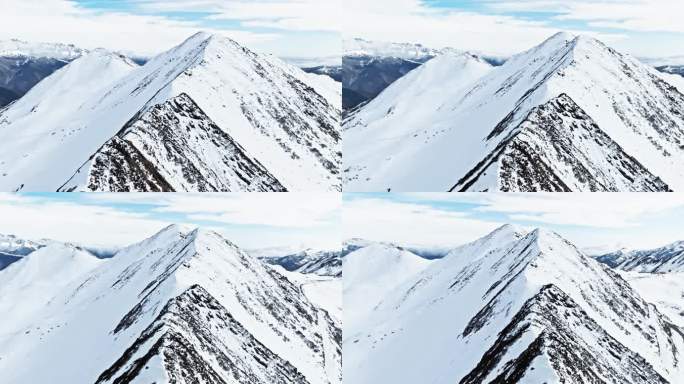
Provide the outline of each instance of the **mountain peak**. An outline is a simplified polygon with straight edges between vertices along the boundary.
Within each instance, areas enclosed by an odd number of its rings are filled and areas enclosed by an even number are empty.
[[[585,256],[573,245],[554,232],[537,228],[523,237],[505,242],[496,241],[496,236],[511,227],[504,226],[481,239],[455,250],[450,256],[433,262],[421,272],[401,282],[364,318],[356,319],[346,336],[345,347],[354,370],[348,371],[351,381],[362,383],[376,382],[382,374],[383,381],[401,383],[424,382],[445,383],[449,380],[464,383],[490,382],[497,377],[518,382],[532,360],[529,355],[561,358],[551,369],[563,374],[577,371],[576,356],[549,350],[575,344],[579,340],[591,340],[577,344],[577,348],[598,351],[589,354],[608,358],[588,362],[589,370],[582,370],[582,377],[591,377],[619,364],[622,356],[628,357],[630,367],[611,368],[610,376],[618,379],[608,381],[624,384],[634,381],[620,379],[623,373],[629,378],[640,377],[641,367],[648,367],[650,377],[678,377],[682,370],[679,365],[684,339],[672,324],[618,275]],[[535,375],[542,371],[537,363],[530,370],[538,382],[551,380]],[[457,364],[448,352],[456,349],[463,352]],[[412,361],[409,366],[396,365],[396,361]],[[408,339],[412,348],[405,347]],[[435,351],[426,355],[425,350]]]
[[[396,81],[373,100],[351,114],[344,122],[345,146],[344,166],[347,191],[408,191],[416,189],[438,191],[664,191],[684,188],[684,168],[671,166],[684,161],[681,142],[684,138],[684,118],[678,111],[684,108],[684,96],[657,74],[654,69],[605,45],[592,37],[557,33],[538,45],[509,59],[501,66],[479,73],[458,92],[451,93],[456,87],[454,79],[462,75],[461,71],[447,68],[425,81],[410,81],[421,73],[415,70]],[[428,93],[425,88],[442,91]]]
[[[276,271],[236,249],[213,231],[189,228],[175,224],[166,227],[150,238],[121,250],[116,257],[105,260],[89,257],[92,263],[73,262],[69,257],[79,257],[80,251],[67,245],[45,247],[0,273],[2,291],[0,332],[3,336],[3,346],[12,345],[12,354],[3,349],[0,365],[4,381],[20,383],[49,381],[115,383],[126,381],[166,382],[170,380],[189,382],[205,379],[217,383],[237,377],[240,382],[276,383],[290,382],[320,384],[340,381],[341,369],[341,331],[339,322],[310,300],[304,290]],[[85,359],[93,361],[86,367],[76,363]],[[33,367],[49,365],[55,369],[37,370]],[[24,364],[29,354],[36,365]],[[8,300],[30,296],[31,300]],[[69,351],[62,354],[54,354],[54,350]]]
[[[566,31],[561,31],[554,34],[548,38],[545,42],[567,42],[575,40],[579,36]]]
[[[498,233],[511,234],[524,235],[528,232],[523,227],[516,224],[506,223],[497,228],[489,234]]]

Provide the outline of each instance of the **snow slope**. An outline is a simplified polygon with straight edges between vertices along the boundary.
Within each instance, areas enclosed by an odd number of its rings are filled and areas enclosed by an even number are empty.
[[[101,50],[97,50],[74,61],[39,83],[8,109],[0,113],[0,139],[3,149],[0,159],[0,189],[7,191],[24,189],[31,190],[56,191],[59,187],[79,165],[83,156],[97,149],[98,143],[108,139],[112,134],[105,129],[87,129],[88,120],[93,117],[96,108],[90,104],[109,89],[110,83],[122,78],[135,69],[136,65],[124,57]],[[101,114],[100,128],[106,120]]]
[[[94,268],[86,267],[82,259],[68,261],[67,252],[62,253],[59,266],[77,271],[60,278],[42,264],[50,254],[47,247],[0,272],[0,293],[3,305],[24,305],[26,316],[20,314],[0,323],[0,381],[15,383],[58,382],[89,383],[154,382],[201,383],[339,383],[341,379],[340,324],[307,298],[301,288],[270,267],[247,255],[216,233],[199,229],[191,230],[172,225],[149,239],[122,249],[111,259],[97,260]],[[61,284],[39,295],[37,300],[22,300],[22,285],[15,280],[30,276],[31,286],[40,287],[54,279],[60,279]],[[31,261],[39,268],[28,268]]]
[[[505,225],[481,239],[453,250],[446,258],[431,262],[422,272],[407,279],[394,289],[360,322],[345,325],[343,346],[345,358],[344,373],[346,382],[357,384],[381,382],[404,383],[490,383],[494,382],[537,383],[682,383],[684,368],[681,363],[684,344],[684,331],[646,301],[619,275],[584,255],[571,244],[554,233],[538,229],[527,233]]]
[[[505,64],[474,77],[464,90],[452,84],[463,72],[462,66],[422,67],[423,81],[397,81],[374,100],[346,119],[343,125],[345,152],[345,190],[352,191],[491,191],[495,190],[512,191],[646,191],[684,188],[684,152],[681,147],[684,140],[684,95],[662,79],[656,70],[591,38],[559,32],[538,46],[510,58]],[[411,74],[416,79],[419,72],[414,70]]]
[[[200,191],[339,190],[339,124],[340,112],[339,87],[331,78],[306,73],[271,56],[259,56],[226,37],[199,33],[172,49],[159,55],[140,67],[117,55],[99,51],[76,60],[43,81],[15,104],[0,113],[0,138],[7,148],[0,156],[0,189],[7,190]],[[63,96],[72,87],[79,91]]]
[[[668,73],[660,73],[660,76],[666,81],[677,88],[677,89],[680,93],[684,93],[684,77],[682,76],[677,75]]]
[[[661,312],[667,315],[670,319],[681,327],[684,327],[684,273],[680,272],[665,273],[661,274],[632,272],[620,272],[620,275],[629,282],[632,287],[637,290],[644,299],[656,305]]]
[[[69,284],[81,279],[103,262],[87,251],[67,244],[54,243],[38,250],[24,257],[0,272],[0,311],[3,315],[3,323],[7,325],[12,324],[22,324],[27,328],[34,324],[38,326],[41,322],[41,312],[44,307],[50,305],[53,293],[65,289]],[[8,351],[0,341],[0,351]],[[5,335],[6,327],[0,334]]]
[[[354,251],[345,256],[343,260],[343,271],[344,323],[345,329],[355,329],[360,320],[366,317],[368,313],[402,282],[417,274],[428,266],[430,262],[401,248],[386,244],[377,243]]]

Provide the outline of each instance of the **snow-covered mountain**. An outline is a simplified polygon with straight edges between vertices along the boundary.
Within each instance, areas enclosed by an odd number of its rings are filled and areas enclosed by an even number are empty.
[[[343,61],[343,107],[345,111],[350,111],[374,98],[392,83],[427,61],[442,54],[459,54],[465,52],[451,47],[439,49],[430,48],[420,44],[371,41],[356,38],[343,41],[344,52]],[[493,65],[500,65],[505,62],[504,58],[491,56],[477,53],[477,57]]]
[[[510,226],[504,226],[482,238],[453,250],[443,259],[432,261],[422,271],[410,276],[384,295],[379,303],[357,321],[344,324],[344,380],[356,384],[384,382],[400,383],[588,383],[681,383],[684,376],[684,330],[648,302],[614,271],[584,255],[573,245],[555,233],[538,229],[527,233]],[[354,309],[345,306],[345,316],[355,316]],[[345,303],[360,297],[349,297],[345,286]]]
[[[225,37],[200,33],[191,37],[180,45],[149,60],[143,67],[121,55],[95,49],[45,79],[18,101],[0,113],[0,140],[3,150],[0,156],[0,190],[121,191],[255,191],[340,190],[340,86],[327,76],[308,74],[269,55],[259,55]]]
[[[343,83],[343,109],[351,110],[373,99],[392,83],[435,56],[441,54],[439,50],[426,47],[420,44],[379,42],[357,38],[343,40],[343,49],[344,55],[342,59]]]
[[[276,250],[269,249],[263,250],[253,250],[248,253],[271,265],[279,265],[288,271],[323,276],[342,277],[342,255],[340,250],[318,250],[307,248],[307,249],[295,251],[290,249]]]
[[[617,251],[595,256],[596,260],[609,266],[612,268],[627,271],[654,273],[684,272],[684,241],[679,241],[668,245],[654,249],[646,250],[633,250],[631,251],[622,249]]]
[[[363,319],[381,302],[384,297],[395,289],[404,281],[417,274],[428,266],[430,262],[416,255],[401,248],[389,244],[375,243],[349,253],[343,260],[343,294],[345,306],[344,321],[345,329],[363,329]]]
[[[44,382],[94,383],[337,383],[341,383],[341,332],[339,322],[310,300],[301,288],[269,266],[246,254],[216,233],[200,229],[190,230],[171,225],[150,238],[121,250],[113,258],[102,260],[64,244],[51,245],[34,252],[0,272],[0,312],[4,313],[0,327],[0,381],[18,384]]]
[[[434,59],[390,86],[379,96],[344,121],[344,150],[345,190],[352,191],[598,191],[662,191],[684,189],[684,114],[684,95],[661,77],[655,69],[592,38],[559,33],[534,48],[509,58],[503,66],[463,74],[463,63],[447,66],[429,65]]]

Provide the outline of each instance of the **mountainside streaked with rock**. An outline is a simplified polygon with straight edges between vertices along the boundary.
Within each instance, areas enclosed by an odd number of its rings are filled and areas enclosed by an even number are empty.
[[[174,382],[179,383],[341,383],[341,331],[339,321],[320,306],[313,304],[302,288],[274,269],[246,254],[215,232],[171,226],[148,239],[120,250],[113,258],[103,260],[65,244],[53,244],[34,252],[0,272],[0,309],[5,314],[0,329],[0,381],[20,384],[50,381],[88,383]]]
[[[151,59],[141,67],[125,57],[102,50],[95,50],[75,60],[42,81],[22,98],[0,113],[0,139],[7,147],[0,156],[0,189],[8,191],[260,191],[336,191],[341,189],[339,164],[341,160],[339,119],[341,108],[339,83],[324,75],[309,74],[268,55],[259,55],[225,37],[199,33],[178,46]]]
[[[684,340],[684,330],[645,299],[617,273],[580,252],[576,247],[555,233],[539,229],[526,232],[511,226],[504,226],[482,238],[453,250],[446,256],[410,274],[366,313],[344,329],[345,379],[356,384],[379,382],[410,383],[420,382],[441,383],[542,383],[682,383]],[[362,298],[360,291],[350,293],[359,297],[346,297],[350,292],[345,286],[345,302]],[[370,253],[363,258],[371,258],[377,255]],[[369,246],[360,250],[368,253]],[[372,283],[373,276],[364,280]]]
[[[430,66],[432,60],[395,82],[371,102],[350,114],[343,123],[345,154],[344,165],[345,191],[675,191],[684,188],[684,174],[680,165],[684,162],[684,94],[661,73],[636,59],[618,52],[593,38],[559,33],[534,48],[509,58],[502,66],[467,77],[460,86],[453,86],[454,78],[466,78],[462,65]],[[427,80],[417,82],[418,73]]]

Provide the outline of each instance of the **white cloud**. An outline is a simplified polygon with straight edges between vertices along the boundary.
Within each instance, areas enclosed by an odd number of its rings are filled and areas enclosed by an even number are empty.
[[[566,194],[548,193],[513,194],[494,193],[483,196],[473,196],[472,200],[485,204],[477,211],[486,212],[495,212],[507,214],[511,220],[522,221],[529,221],[544,224],[569,225],[616,229],[637,226],[647,216],[669,211],[678,207],[684,207],[684,195],[678,194],[641,194],[619,193],[570,193]]]
[[[220,11],[213,19],[222,20],[242,20],[246,26],[264,27],[288,30],[305,31],[321,31],[340,32],[340,12],[345,3],[338,0],[302,0],[286,1],[282,0],[270,1],[252,1],[222,1]]]
[[[30,41],[71,43],[84,48],[91,48],[103,47],[108,49],[141,54],[155,54],[171,48],[200,30],[226,35],[241,43],[258,50],[262,47],[268,47],[276,41],[279,47],[290,47],[287,35],[282,33],[255,31],[245,26],[237,28],[208,28],[199,21],[182,21],[151,13],[140,12],[135,14],[115,11],[96,11],[80,7],[74,0],[4,0],[0,14],[0,39],[18,38]],[[160,12],[166,10],[188,11],[192,10],[203,11],[217,10],[217,17],[228,17],[220,9],[242,9],[238,19],[250,20],[249,11],[260,12],[258,7],[249,7],[247,2],[193,1],[179,1],[150,1],[140,2],[140,7],[149,7],[150,11]],[[299,19],[292,28],[299,29],[321,22],[314,14]],[[287,11],[286,5],[291,3],[298,6],[298,1],[291,2],[283,0],[273,5]],[[312,57],[317,51],[330,52],[324,47],[311,46]],[[289,12],[281,18],[274,18],[272,22],[282,22],[291,18]],[[272,20],[256,14],[252,14],[253,20]],[[268,16],[277,17],[278,9],[274,8],[274,13]],[[282,48],[277,54],[282,54],[287,48]],[[301,53],[296,47],[292,47],[294,52]]]
[[[346,38],[357,37],[380,41],[415,42],[438,48],[446,46],[501,55],[510,55],[532,47],[559,30],[592,36],[627,53],[643,56],[670,56],[682,53],[681,38],[663,35],[664,32],[684,32],[684,23],[680,23],[680,15],[684,14],[684,1],[678,0],[490,0],[477,3],[483,9],[476,11],[465,11],[457,6],[450,8],[432,8],[427,2],[418,0],[378,0],[371,2],[360,0],[347,0],[344,5],[345,19],[342,32]],[[645,37],[636,32],[659,31],[662,35]],[[521,17],[517,12],[533,13],[537,17]]]
[[[548,0],[519,0],[515,2],[504,0],[502,1],[491,1],[490,8],[502,11],[553,12],[561,14],[555,19],[562,20],[573,20],[589,22],[590,26],[638,31],[673,32],[684,33],[684,25],[681,21],[681,15],[684,15],[684,2],[680,0]]]
[[[208,19],[219,20],[235,20],[244,22],[246,26],[254,26],[297,31],[320,31],[339,32],[339,16],[343,3],[338,0],[177,0],[173,1],[165,0],[128,0],[143,10],[156,12],[160,11],[187,12],[204,12],[213,13]]]
[[[290,228],[304,228],[336,224],[339,219],[341,206],[341,198],[338,194],[324,193],[230,193],[226,194],[144,193],[135,194],[89,194],[84,198],[105,203],[117,202],[131,204],[149,204],[157,206],[150,212],[184,214],[189,220],[198,221],[212,221],[218,223],[240,225],[257,225]]]
[[[344,202],[343,211],[343,238],[361,238],[377,241],[385,241],[408,245],[443,245],[450,246],[462,244],[471,241],[492,231],[503,223],[476,219],[468,217],[467,213],[440,209],[425,204],[397,202],[379,198],[355,198]]]
[[[530,228],[539,227],[555,230],[580,247],[591,247],[609,250],[624,246],[633,249],[644,249],[653,248],[684,239],[681,229],[684,222],[681,218],[684,213],[684,194],[594,193],[529,193],[525,194],[503,193],[461,193],[457,194],[439,193],[394,194],[391,198],[370,197],[359,195],[345,201],[343,211],[344,237],[358,237],[409,244],[417,243],[447,245],[464,243],[482,236],[503,223],[513,223]]]
[[[370,2],[359,0],[347,0],[344,5],[345,19],[342,32],[346,38],[359,37],[382,41],[416,42],[435,47],[453,46],[457,48],[506,55],[516,53],[529,48],[543,41],[560,29],[541,21],[531,21],[496,13],[489,14],[443,9],[436,9],[428,7],[418,0],[381,0]],[[587,33],[609,43],[625,38],[620,34]]]
[[[155,233],[168,224],[175,223],[215,229],[237,244],[250,248],[290,245],[298,246],[335,247],[340,243],[339,231],[341,197],[337,194],[270,194],[248,193],[214,194],[160,194],[148,193],[49,195],[0,194],[0,233],[12,234],[31,239],[45,238],[101,246],[123,246],[139,241]]]
[[[0,194],[0,233],[7,234],[14,234],[20,237],[35,239],[46,238],[77,243],[86,245],[107,246],[121,246],[136,242],[152,235],[162,228],[171,223],[160,220],[152,219],[141,214],[123,212],[109,207],[97,206],[87,206],[64,201],[60,202],[48,201],[43,199],[7,194]]]

